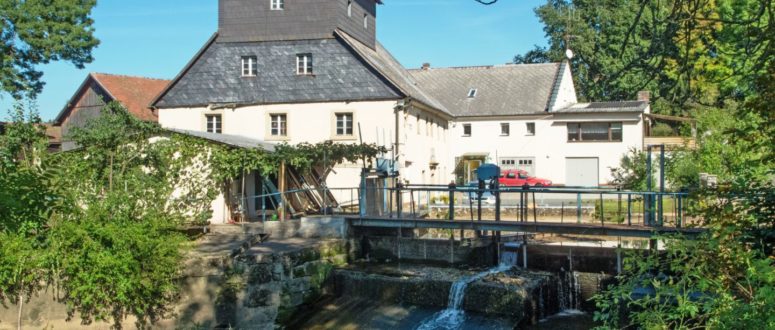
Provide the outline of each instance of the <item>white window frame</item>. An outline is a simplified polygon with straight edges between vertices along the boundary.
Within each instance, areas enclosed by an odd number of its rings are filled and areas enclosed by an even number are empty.
[[[340,137],[350,137],[354,136],[354,130],[355,120],[353,112],[336,112],[334,115],[335,126],[334,128],[335,132],[335,136]],[[341,130],[341,134],[340,131],[340,123],[342,123]],[[349,118],[349,127],[348,124],[348,120]]]
[[[313,75],[313,59],[312,54],[308,53],[302,54],[296,54],[296,71],[297,75]]]
[[[526,123],[526,135],[529,136],[535,136],[536,132],[536,127],[535,122],[530,122]],[[532,132],[531,129],[531,125],[532,127]]]
[[[270,9],[273,10],[284,10],[284,0],[270,0]]]
[[[257,56],[252,55],[250,56],[241,56],[241,67],[242,77],[253,77],[257,76]]]
[[[223,118],[222,114],[205,114],[205,131],[209,133],[222,134],[223,130]]]
[[[510,134],[510,123],[500,123],[501,132],[500,135],[503,136],[509,136]]]
[[[352,17],[352,0],[348,0],[347,9],[347,13],[348,17]]]
[[[470,88],[470,89],[467,96],[469,97],[467,98],[475,98],[478,92],[479,91],[475,88]]]
[[[462,136],[464,137],[468,137],[472,136],[472,125],[470,124],[462,124],[463,132]],[[466,128],[468,128],[468,133],[466,133]]]
[[[270,126],[269,128],[270,136],[275,137],[288,137],[288,117],[286,113],[270,113]],[[274,127],[275,123],[277,124],[277,128]]]
[[[364,29],[368,29],[368,14],[365,13],[363,16],[363,25]]]

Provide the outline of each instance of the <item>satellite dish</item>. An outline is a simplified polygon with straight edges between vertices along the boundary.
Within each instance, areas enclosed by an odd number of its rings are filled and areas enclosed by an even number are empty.
[[[566,49],[566,50],[565,54],[568,60],[571,60],[574,56],[574,54],[572,50],[570,49]]]

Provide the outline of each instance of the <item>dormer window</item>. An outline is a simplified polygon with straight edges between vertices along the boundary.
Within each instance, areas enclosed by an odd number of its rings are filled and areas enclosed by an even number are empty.
[[[313,63],[312,54],[297,54],[297,75],[313,75]]]
[[[347,13],[348,17],[352,17],[352,0],[349,0],[347,4]]]
[[[475,98],[477,94],[477,89],[475,88],[471,88],[468,93],[468,98]]]
[[[363,16],[363,25],[366,30],[368,27],[368,16],[369,15],[365,14]]]
[[[283,10],[284,8],[284,0],[270,0],[270,4],[271,10]]]
[[[255,77],[257,74],[257,56],[244,56],[241,58],[242,70],[242,77]]]

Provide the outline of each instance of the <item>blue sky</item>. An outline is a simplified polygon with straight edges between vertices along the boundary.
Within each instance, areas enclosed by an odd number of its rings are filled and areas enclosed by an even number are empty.
[[[68,63],[54,63],[42,67],[46,86],[37,101],[42,118],[47,121],[56,116],[89,72],[100,72],[172,79],[217,28],[217,0],[101,0],[93,12],[97,37],[102,41],[94,53],[95,61],[81,71]],[[510,61],[514,55],[525,52],[536,44],[546,45],[542,27],[532,10],[546,0],[501,0],[493,6],[483,6],[472,0],[385,0],[383,5],[378,7],[377,31],[380,42],[407,68],[418,67],[425,61],[435,66],[460,66],[502,64]],[[7,95],[2,95],[0,106],[3,111],[12,105]],[[5,119],[6,112],[2,111],[0,118]]]

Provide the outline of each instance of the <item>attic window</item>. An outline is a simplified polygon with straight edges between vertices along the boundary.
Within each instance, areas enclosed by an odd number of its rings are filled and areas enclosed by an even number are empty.
[[[312,54],[297,54],[297,75],[313,75],[313,63]]]
[[[348,17],[352,17],[352,0],[349,0],[347,4],[347,13]]]
[[[241,58],[242,70],[242,77],[255,77],[257,74],[257,56],[244,56]]]
[[[363,26],[366,30],[368,27],[368,16],[369,15],[365,14],[363,16]]]
[[[284,8],[284,0],[270,0],[270,4],[271,10],[283,10]]]
[[[477,89],[475,88],[471,88],[468,93],[468,98],[475,98],[477,94]]]

